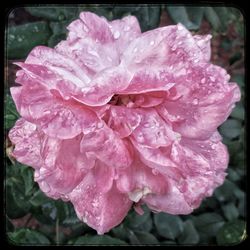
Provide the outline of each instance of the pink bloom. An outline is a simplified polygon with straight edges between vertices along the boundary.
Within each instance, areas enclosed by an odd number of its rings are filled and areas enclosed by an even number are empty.
[[[15,147],[13,155],[18,161],[34,168],[35,180],[46,195],[52,198],[72,202],[79,218],[102,234],[121,223],[133,204],[139,213],[141,204],[145,203],[151,209],[172,214],[188,214],[198,207],[204,198],[212,195],[214,189],[223,183],[228,162],[228,153],[216,128],[226,120],[240,96],[240,91],[237,85],[229,82],[229,76],[224,69],[210,63],[210,35],[203,36],[193,35],[181,24],[164,27],[141,33],[137,19],[131,15],[111,22],[90,12],[81,12],[80,18],[69,24],[67,40],[60,42],[54,49],[42,46],[35,47],[30,53],[24,63],[16,63],[22,68],[17,73],[16,82],[21,85],[10,89],[18,111],[22,117],[10,131],[9,136]]]

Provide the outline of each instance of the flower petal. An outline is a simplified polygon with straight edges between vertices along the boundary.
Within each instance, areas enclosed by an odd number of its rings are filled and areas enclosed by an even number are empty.
[[[240,99],[240,91],[238,86],[232,83],[228,83],[228,76],[222,68],[215,66],[204,64],[204,65],[196,66],[191,69],[189,74],[184,78],[183,76],[176,80],[175,90],[180,96],[175,100],[166,100],[162,107],[157,108],[160,115],[167,121],[172,122],[174,130],[189,138],[205,139],[209,138],[216,129],[220,125],[225,121],[234,107],[234,103]]]
[[[209,35],[196,35],[192,37],[195,39],[195,40],[197,44],[203,53],[204,57],[206,61],[209,61],[211,57],[211,43],[210,41],[212,37],[209,33]]]
[[[94,112],[82,106],[77,105],[73,102],[69,101],[64,101],[60,98],[57,98],[50,93],[47,88],[38,83],[34,79],[28,78],[26,79],[31,83],[20,87],[13,87],[15,94],[14,98],[14,102],[17,103],[18,112],[27,120],[39,126],[47,135],[63,139],[73,138],[81,132],[85,132],[91,130],[93,126],[97,125],[98,120]]]
[[[16,123],[14,127],[9,131],[9,137],[11,141],[14,145],[14,150],[12,153],[13,157],[17,159],[18,161],[22,163],[30,166],[34,168],[38,168],[42,165],[43,161],[40,154],[40,149],[41,145],[44,135],[37,130],[37,126],[36,125],[29,122],[22,118],[19,118]]]
[[[160,212],[165,212],[171,214],[187,214],[192,213],[193,209],[186,201],[182,192],[181,192],[176,188],[176,184],[170,181],[169,182],[169,190],[167,194],[160,195],[152,194],[147,195],[143,200],[143,202],[145,202],[149,208],[155,211]]]
[[[96,230],[97,230],[98,234],[103,234],[111,229],[121,223],[124,218],[131,207],[132,203],[127,197],[127,195],[120,193],[114,185],[110,185],[110,183],[113,179],[113,169],[102,164],[99,162],[93,170],[89,172],[79,185],[73,190],[69,196],[71,201],[73,204],[76,211],[78,217],[90,226]],[[109,188],[106,189],[107,183]],[[98,178],[100,175],[103,178]],[[100,172],[99,174],[95,173]]]
[[[124,140],[120,139],[118,135],[108,127],[104,123],[102,127],[98,128],[94,131],[87,134],[82,138],[80,145],[82,152],[87,152],[101,161],[107,165],[111,167],[126,167],[130,165],[132,160],[132,152],[130,152],[130,148],[128,144]]]
[[[41,155],[44,162],[43,167],[36,171],[35,177],[35,181],[39,183],[40,187],[46,195],[52,198],[63,198],[67,199],[67,194],[71,192],[80,182],[89,170],[93,167],[95,162],[92,160],[87,158],[85,154],[80,152],[80,145],[81,135],[71,139],[65,140],[61,140],[47,137],[43,142],[41,149]]]
[[[110,28],[114,37],[116,46],[119,53],[121,55],[128,46],[130,43],[132,41],[141,35],[140,25],[139,24],[137,19],[133,16],[126,16],[119,20],[115,20],[109,23],[110,24]]]

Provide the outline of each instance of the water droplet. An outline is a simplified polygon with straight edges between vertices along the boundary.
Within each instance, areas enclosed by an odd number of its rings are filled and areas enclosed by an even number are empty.
[[[15,36],[11,34],[9,36],[11,40],[14,40],[15,38]]]
[[[214,145],[213,143],[211,146],[212,149],[215,149],[216,147],[215,143]]]
[[[114,34],[114,38],[117,39],[120,37],[120,32],[118,31],[117,30]]]
[[[130,26],[125,26],[124,31],[128,31],[132,28]]]
[[[228,73],[225,78],[226,78],[227,82],[228,80],[229,82],[230,76]]]
[[[152,172],[154,175],[158,175],[159,173],[159,171],[155,169],[153,169]]]
[[[174,44],[171,49],[173,50],[171,51],[175,51],[177,48],[176,44],[175,46]]]
[[[40,174],[38,171],[35,171],[34,177],[37,178],[39,178]]]
[[[192,103],[192,104],[197,105],[199,102],[200,101],[196,98],[195,98]]]
[[[89,29],[85,24],[84,27],[83,27],[85,32],[87,32],[88,34],[89,30]]]
[[[63,97],[66,99],[64,100],[69,100],[71,98],[68,96]]]
[[[47,110],[43,112],[44,115],[51,114],[51,111],[49,110]]]
[[[19,36],[17,40],[19,41],[17,42],[22,42],[23,39],[20,37]]]
[[[138,50],[138,48],[136,46],[133,51],[133,52],[137,52]]]
[[[182,25],[181,24],[177,24],[177,29],[180,31],[184,29]]]
[[[215,80],[215,78],[211,76],[210,79],[213,83]]]
[[[207,79],[203,78],[201,79],[201,83],[203,83],[204,84],[206,80]]]
[[[39,30],[37,26],[35,26],[34,29],[35,32],[38,32]]]
[[[138,134],[137,138],[138,142],[143,143],[144,142],[144,138],[142,133]]]
[[[195,63],[199,62],[199,59],[195,59],[194,62]]]
[[[151,40],[150,45],[154,45],[154,43],[156,42],[152,41]]]
[[[49,184],[46,182],[45,181],[41,182],[40,186],[41,184],[41,189],[46,193],[47,193],[51,190]]]

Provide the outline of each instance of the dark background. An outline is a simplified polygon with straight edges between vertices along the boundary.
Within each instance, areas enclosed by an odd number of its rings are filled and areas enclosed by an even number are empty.
[[[12,10],[8,16],[8,21],[5,32],[6,36],[5,85],[4,113],[5,133],[5,200],[6,238],[10,244],[25,245],[146,245],[227,245],[237,244],[246,238],[246,226],[245,189],[246,185],[245,158],[245,126],[244,119],[245,115],[244,102],[244,18],[239,9],[225,6],[192,6],[156,5],[128,5],[124,6],[114,5],[85,5],[66,7],[62,5],[54,6],[47,6],[20,7]],[[72,20],[76,19],[81,11],[91,11],[106,17],[108,20],[119,19],[129,14],[134,15],[138,18],[142,31],[146,31],[154,28],[178,23],[182,23],[194,34],[212,34],[212,63],[219,65],[226,69],[231,76],[231,80],[237,83],[241,89],[242,97],[228,119],[219,129],[223,137],[223,141],[228,147],[230,155],[230,162],[227,171],[228,175],[224,184],[215,191],[212,197],[205,199],[200,207],[191,214],[183,216],[175,216],[162,213],[154,214],[144,207],[145,212],[143,216],[137,215],[132,209],[121,224],[103,236],[98,236],[96,232],[78,219],[71,204],[47,198],[39,189],[37,184],[33,181],[33,170],[29,167],[21,165],[8,156],[13,147],[7,137],[8,131],[19,117],[9,91],[10,86],[14,86],[16,66],[11,63],[15,61],[23,61],[34,46],[41,45],[54,46],[60,41],[66,38],[66,27]]]

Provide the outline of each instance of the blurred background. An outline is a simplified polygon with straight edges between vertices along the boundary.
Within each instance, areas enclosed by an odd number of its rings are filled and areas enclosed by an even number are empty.
[[[244,37],[245,31],[244,18],[240,10],[231,7],[221,6],[139,5],[88,5],[84,4],[69,7],[48,5],[15,8],[9,13],[6,26],[5,95],[4,115],[5,131],[5,197],[6,237],[10,244],[25,245],[228,245],[237,244],[246,238],[246,215],[245,198],[246,184],[245,143],[244,102],[245,98],[244,85]],[[11,63],[15,61],[23,61],[34,46],[41,45],[52,47],[62,40],[66,38],[66,27],[72,20],[76,19],[81,11],[91,11],[110,20],[119,19],[127,15],[134,15],[138,18],[142,31],[150,30],[158,27],[180,23],[184,25],[194,34],[212,34],[212,63],[221,66],[226,69],[231,76],[231,81],[235,82],[240,86],[242,95],[241,101],[235,107],[229,118],[219,129],[223,137],[223,141],[228,147],[230,155],[230,162],[227,171],[228,175],[224,184],[215,191],[212,197],[205,199],[200,207],[191,214],[183,216],[175,216],[162,213],[152,213],[144,206],[144,216],[137,215],[132,209],[121,224],[103,236],[98,236],[96,232],[78,219],[71,204],[47,198],[39,189],[37,184],[33,180],[33,169],[16,162],[9,156],[12,146],[7,136],[8,131],[19,117],[9,91],[14,84],[17,67]]]

